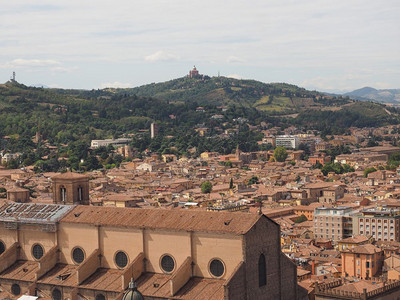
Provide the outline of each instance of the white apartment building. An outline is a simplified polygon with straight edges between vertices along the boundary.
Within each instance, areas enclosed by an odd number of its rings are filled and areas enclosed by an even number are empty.
[[[276,146],[280,146],[284,147],[288,149],[294,149],[298,147],[299,145],[299,139],[297,136],[287,135],[279,135],[281,136],[276,136],[276,141],[275,139]]]
[[[336,242],[348,237],[351,237],[353,233],[352,230],[352,221],[351,214],[354,210],[350,207],[344,206],[339,206],[337,207],[319,207],[314,210],[314,234],[316,238],[320,238],[329,239]]]
[[[111,145],[116,146],[120,146],[128,144],[133,140],[129,138],[119,138],[117,139],[112,139],[96,140],[92,140],[91,143],[91,148],[93,149],[104,146],[105,147],[106,147],[111,144]]]
[[[400,224],[400,210],[398,209],[383,207],[377,207],[363,210],[358,214],[353,216],[353,233],[356,235],[361,234],[359,235],[372,236],[375,240],[390,241],[400,241],[400,232],[399,228]]]

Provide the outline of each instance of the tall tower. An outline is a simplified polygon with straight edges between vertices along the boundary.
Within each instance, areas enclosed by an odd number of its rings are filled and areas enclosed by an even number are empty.
[[[158,125],[155,123],[151,123],[150,129],[151,135],[152,140],[154,138],[158,135]]]
[[[239,162],[240,158],[240,153],[239,144],[238,144],[235,152],[235,156],[236,160],[238,160]]]
[[[66,172],[52,177],[53,203],[58,204],[67,204],[72,205],[76,204],[85,205],[89,205],[89,178],[88,176],[70,172]]]

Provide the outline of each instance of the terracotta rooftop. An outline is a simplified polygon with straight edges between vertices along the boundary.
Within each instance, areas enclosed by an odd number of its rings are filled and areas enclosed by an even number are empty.
[[[311,274],[311,271],[305,270],[301,268],[298,267],[297,270],[297,276],[300,277],[298,276],[302,276],[306,275]]]
[[[209,279],[194,277],[192,277],[172,298],[170,294],[170,281],[171,275],[152,273],[146,273],[141,275],[137,281],[138,290],[146,297],[155,297],[153,298],[161,297],[177,299],[183,299],[200,300],[207,299],[220,300],[224,299],[224,286],[225,280]]]
[[[38,283],[42,283],[56,285],[69,286],[73,286],[73,287],[77,285],[76,270],[79,267],[75,265],[58,264],[38,280]]]
[[[13,187],[8,189],[7,188],[7,192],[24,192],[29,191],[28,189],[16,186]]]
[[[353,248],[342,252],[350,252],[360,254],[373,254],[377,252],[381,252],[382,250],[379,248],[371,244],[367,244],[363,245],[359,245]]]
[[[122,270],[110,269],[100,268],[80,285],[80,287],[95,290],[112,291],[117,292],[121,292],[122,287],[121,286],[121,276]]]
[[[75,179],[88,178],[88,176],[86,175],[81,174],[77,173],[69,172],[65,172],[52,177],[52,179]]]
[[[382,283],[377,283],[365,280],[360,280],[354,282],[345,284],[341,286],[334,288],[336,290],[351,292],[363,293],[363,289],[367,289],[367,293],[378,288],[382,287]]]
[[[369,238],[365,236],[361,235],[357,235],[353,237],[349,237],[341,240],[339,243],[357,243],[355,244],[366,242],[370,239]]]
[[[10,280],[16,279],[26,281],[34,281],[35,279],[36,272],[38,271],[38,263],[34,261],[18,261],[1,273],[1,278],[4,279],[12,279]]]
[[[138,228],[161,229],[207,232],[215,232],[239,234],[245,234],[258,221],[261,216],[257,214],[243,213],[216,212],[185,210],[142,209],[130,208],[103,207],[76,206],[73,210],[66,215],[61,221],[61,223],[95,224],[109,226],[118,226]]]
[[[316,188],[328,188],[339,184],[332,182],[313,182],[315,183],[310,183],[304,186],[305,189]]]

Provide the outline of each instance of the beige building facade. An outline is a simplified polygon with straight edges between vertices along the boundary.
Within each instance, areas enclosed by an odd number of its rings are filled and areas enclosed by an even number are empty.
[[[200,211],[122,208],[11,203],[0,208],[0,283],[3,291],[16,299],[23,294],[40,296],[47,299],[121,299],[131,277],[135,278],[140,292],[148,299],[300,299],[303,295],[296,282],[296,266],[280,251],[280,233],[278,225],[263,215],[243,213],[220,213]]]
[[[352,208],[344,206],[339,206],[335,207],[321,207],[315,208],[314,213],[314,233],[316,238],[331,239],[335,243],[345,238],[351,237],[353,233],[352,230],[352,221],[351,216]]]
[[[400,241],[400,210],[398,209],[383,207],[377,207],[363,210],[358,214],[353,217],[353,233],[368,236],[372,236],[375,240],[380,241]]]

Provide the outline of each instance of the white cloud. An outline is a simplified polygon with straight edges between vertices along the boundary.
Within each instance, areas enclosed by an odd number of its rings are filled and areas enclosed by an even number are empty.
[[[119,82],[115,81],[117,82],[110,82],[101,84],[100,89],[109,88],[129,88],[133,86],[131,83],[123,83]]]
[[[230,56],[227,58],[227,62],[230,63],[244,63],[247,61],[244,59],[240,58],[236,56]]]
[[[55,60],[50,60],[30,59],[14,59],[14,60],[6,62],[3,66],[5,68],[22,68],[41,67],[46,67],[60,65],[61,63]]]
[[[179,58],[179,57],[173,54],[167,53],[163,51],[158,51],[154,53],[144,57],[145,61],[153,62],[162,61],[171,61],[178,60]]]
[[[79,68],[75,66],[76,67],[70,67],[56,66],[58,67],[53,67],[50,69],[52,72],[61,73],[68,73],[78,70]]]
[[[231,74],[226,76],[229,78],[232,78],[241,80],[242,78],[243,80],[242,76],[241,76],[237,74]]]

